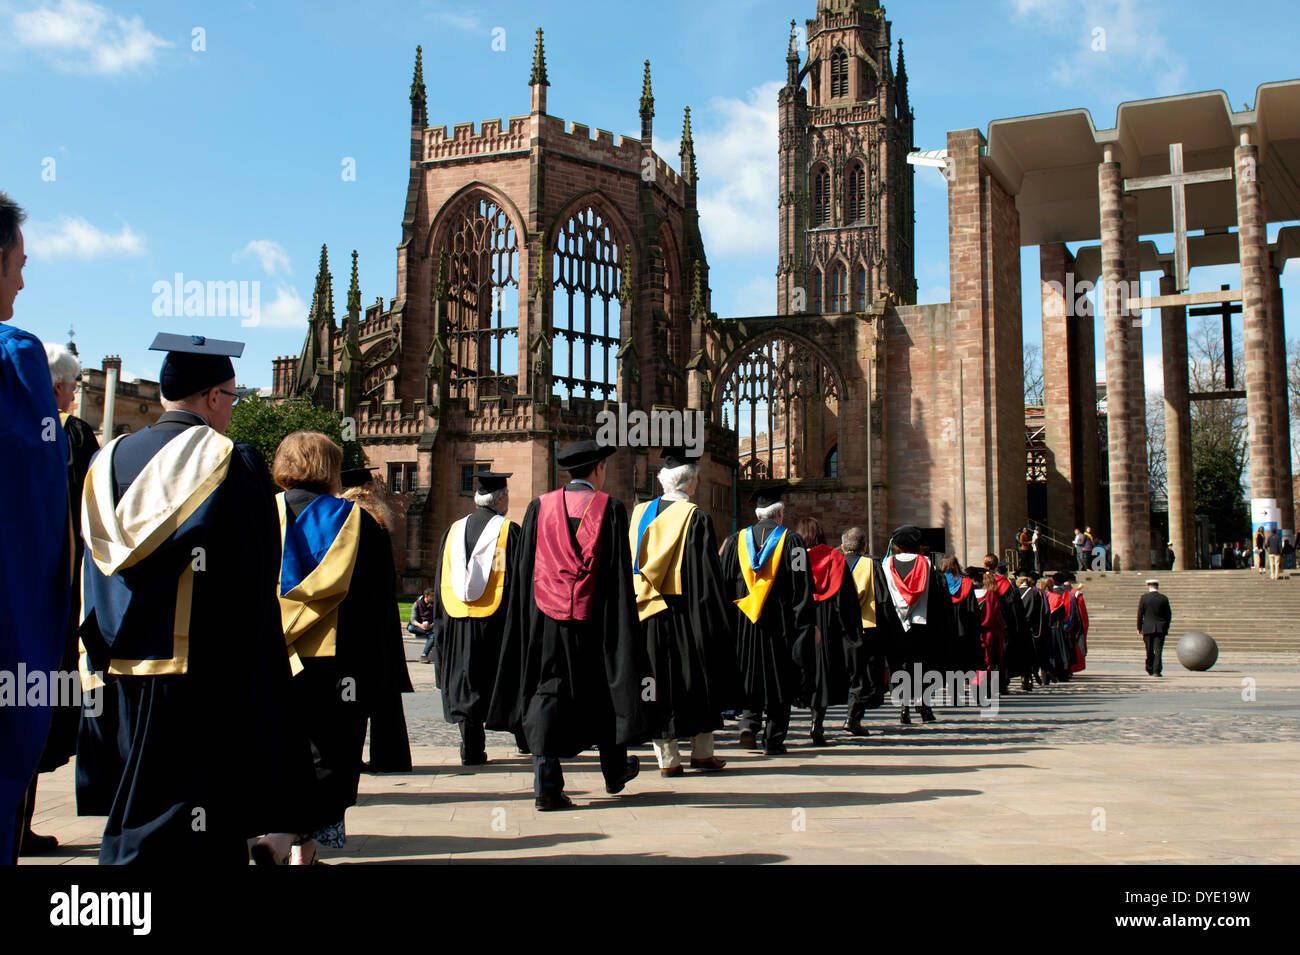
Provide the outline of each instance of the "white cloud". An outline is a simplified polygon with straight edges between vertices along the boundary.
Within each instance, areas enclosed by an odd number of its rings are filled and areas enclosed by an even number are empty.
[[[283,283],[277,283],[274,298],[269,302],[260,304],[257,327],[306,329],[309,304],[300,297],[296,289]]]
[[[257,239],[249,242],[243,249],[232,256],[232,262],[238,262],[254,255],[258,260],[263,270],[269,275],[274,275],[282,269],[285,275],[292,274],[289,257],[281,245],[269,239]]]
[[[481,21],[478,16],[462,8],[458,11],[444,10],[433,11],[433,17],[455,28],[468,32],[480,32],[484,29]]]
[[[730,296],[731,308],[726,311],[719,310],[717,300],[718,295],[715,289],[714,310],[722,314],[749,315],[753,316],[775,314],[777,309],[777,285],[775,276],[757,276],[734,290]]]
[[[1188,67],[1183,57],[1173,51],[1159,28],[1160,11],[1151,4],[1142,4],[1135,0],[1077,0],[1070,4],[1033,0],[1012,0],[1018,16],[1035,19],[1047,44],[1065,43],[1066,54],[1057,58],[1051,74],[1053,81],[1063,87],[1092,90],[1094,94],[1113,99],[1129,98],[1152,86],[1158,94],[1165,95],[1184,91]]]
[[[122,17],[103,7],[85,0],[60,0],[55,7],[44,6],[12,16],[13,34],[19,43],[50,56],[56,67],[67,72],[114,74],[150,65],[155,61],[158,50],[173,45],[147,30],[139,16]]]
[[[125,224],[117,234],[102,231],[81,217],[63,216],[57,225],[42,224],[33,222],[24,232],[26,248],[35,259],[51,259],[68,257],[90,259],[108,256],[137,256],[144,252],[144,239]]]
[[[777,249],[778,213],[773,197],[777,195],[777,94],[783,82],[773,81],[750,90],[745,99],[715,98],[708,110],[719,119],[718,125],[701,125],[699,114],[693,116],[695,150],[700,183],[699,210],[705,246],[711,254],[765,254],[774,263]],[[667,158],[678,155],[679,139],[668,142],[656,142],[656,151]]]

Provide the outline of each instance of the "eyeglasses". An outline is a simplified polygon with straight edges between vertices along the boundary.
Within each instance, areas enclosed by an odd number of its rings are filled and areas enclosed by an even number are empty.
[[[237,393],[218,388],[216,390],[220,393],[230,396],[232,399],[231,405],[233,407],[239,404],[240,400],[240,396]]]

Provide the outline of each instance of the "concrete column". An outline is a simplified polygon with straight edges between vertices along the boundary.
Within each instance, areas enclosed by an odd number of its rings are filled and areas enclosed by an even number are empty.
[[[1126,341],[1126,357],[1135,401],[1130,425],[1136,432],[1129,444],[1131,469],[1140,492],[1139,499],[1133,502],[1132,511],[1134,548],[1132,558],[1125,562],[1125,569],[1146,570],[1151,569],[1150,490],[1146,419],[1145,364],[1143,346],[1143,320],[1141,310],[1128,310],[1131,332]],[[1124,258],[1128,294],[1132,297],[1140,296],[1140,269],[1137,194],[1124,195]]]
[[[1276,428],[1275,453],[1281,528],[1295,528],[1294,498],[1291,459],[1291,427],[1287,381],[1287,361],[1283,301],[1280,269],[1271,261],[1266,269],[1266,301],[1271,344],[1270,350],[1273,367],[1272,375]]]
[[[1164,417],[1165,421],[1167,481],[1169,509],[1169,539],[1175,553],[1175,565],[1179,570],[1199,568],[1195,553],[1193,467],[1191,448],[1186,306],[1165,307],[1161,311],[1162,336]],[[1167,274],[1160,279],[1160,295],[1175,294],[1175,278]]]
[[[1099,526],[1100,495],[1096,401],[1094,320],[1088,300],[1081,293],[1073,259],[1063,243],[1052,243],[1040,247],[1040,269],[1042,289],[1045,440],[1049,451],[1048,498],[1048,525],[1071,535],[1075,527]]]
[[[1121,168],[1116,161],[1104,161],[1099,167],[1100,224],[1102,256],[1102,288],[1099,297],[1103,307],[1107,394],[1111,553],[1118,556],[1123,570],[1146,569],[1149,562],[1149,491],[1146,478],[1143,378],[1141,356],[1141,329],[1135,325],[1126,303],[1130,290],[1126,246],[1136,246],[1135,226],[1130,225],[1126,237],[1125,208]],[[1140,459],[1144,462],[1139,469],[1134,462]]]
[[[1258,149],[1254,144],[1244,143],[1235,148],[1236,188],[1244,335],[1244,353],[1251,493],[1252,501],[1269,500],[1276,502],[1282,496],[1276,459],[1277,427],[1273,389],[1274,365],[1270,353],[1273,343],[1269,328],[1266,280],[1267,244],[1262,189],[1257,177]]]

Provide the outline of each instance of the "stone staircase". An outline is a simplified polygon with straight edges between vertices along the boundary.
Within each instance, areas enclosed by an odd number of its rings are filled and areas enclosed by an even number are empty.
[[[1220,646],[1220,660],[1243,661],[1247,658],[1278,663],[1300,661],[1300,571],[1286,571],[1283,581],[1274,581],[1251,570],[1209,570],[1106,573],[1078,572],[1078,577],[1089,613],[1089,655],[1102,659],[1141,659],[1142,645],[1135,627],[1137,604],[1146,587],[1144,581],[1149,577],[1160,580],[1160,589],[1170,600],[1174,622],[1166,646],[1166,665],[1174,663],[1173,649],[1181,635],[1191,630],[1208,632]]]

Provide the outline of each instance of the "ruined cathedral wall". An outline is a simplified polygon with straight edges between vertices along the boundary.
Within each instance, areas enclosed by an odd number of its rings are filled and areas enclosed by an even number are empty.
[[[963,414],[958,406],[959,370],[948,347],[953,331],[950,304],[895,307],[886,311],[886,369],[883,383],[886,421],[886,460],[880,463],[887,488],[887,514],[885,534],[900,524],[912,523],[924,528],[945,528],[948,552],[954,551],[960,543],[961,495],[957,485]],[[978,422],[965,421],[967,430],[978,426]]]

